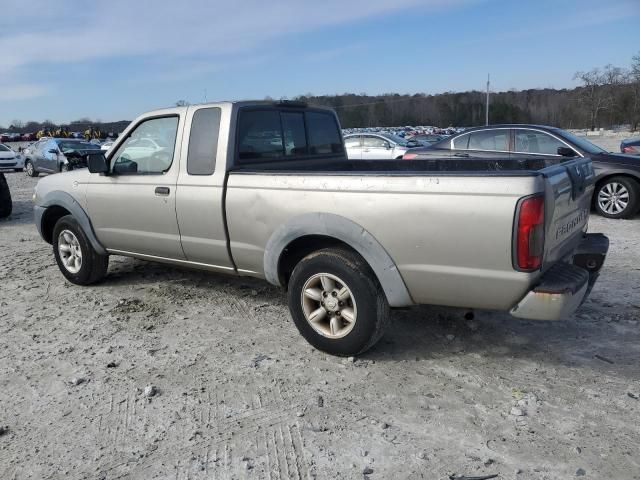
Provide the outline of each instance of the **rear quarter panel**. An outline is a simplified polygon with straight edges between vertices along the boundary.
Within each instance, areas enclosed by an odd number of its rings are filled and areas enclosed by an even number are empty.
[[[238,268],[256,276],[263,276],[264,248],[276,228],[303,214],[314,212],[332,213],[351,220],[373,235],[393,259],[415,303],[480,308],[508,309],[521,299],[538,275],[514,271],[512,264],[512,245],[514,216],[518,198],[543,190],[542,179],[531,176],[469,176],[337,175],[311,175],[231,173],[228,182],[226,209],[232,255]]]

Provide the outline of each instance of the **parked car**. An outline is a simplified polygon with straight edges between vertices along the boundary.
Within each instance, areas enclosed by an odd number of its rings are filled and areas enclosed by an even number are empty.
[[[1,134],[0,135],[0,143],[3,143],[11,141],[11,137],[9,133],[3,133]]]
[[[513,160],[543,160],[551,163],[563,161],[570,157],[590,157],[597,175],[592,204],[598,213],[609,218],[629,218],[636,214],[640,206],[640,158],[632,155],[608,152],[586,140],[558,128],[546,126],[519,124],[512,125],[496,125],[472,128],[436,143],[431,146],[413,150],[405,155],[404,159],[424,159],[445,157],[458,160],[469,159],[491,160],[509,158]]]
[[[83,140],[59,138],[44,138],[33,144],[23,151],[24,159],[24,170],[28,176],[35,177],[42,173],[54,173],[71,170],[75,168],[86,166],[84,155],[88,152],[100,150],[100,146],[92,144]]]
[[[22,156],[14,151],[6,145],[0,143],[0,170],[9,169],[16,171],[22,171],[24,165]]]
[[[445,138],[443,135],[429,134],[418,134],[407,138],[407,140],[415,143],[419,146],[429,146]]]
[[[106,151],[110,149],[113,146],[114,142],[115,141],[105,141],[101,146],[101,150]]]
[[[390,308],[424,304],[507,310],[517,317],[554,320],[567,317],[581,304],[596,279],[609,246],[606,236],[586,233],[595,175],[590,158],[568,158],[549,166],[535,161],[478,163],[463,170],[450,160],[403,162],[394,160],[348,161],[335,112],[295,102],[226,102],[166,109],[147,113],[133,121],[106,155],[100,151],[87,155],[88,168],[40,179],[34,191],[35,223],[44,240],[53,245],[53,254],[64,277],[80,286],[97,282],[107,274],[109,255],[121,255],[232,274],[262,278],[287,289],[290,312],[299,331],[315,347],[337,355],[354,355],[369,349],[381,336],[390,317]],[[167,146],[146,156],[132,153],[142,138],[163,138]]]
[[[0,172],[0,218],[5,218],[11,215],[12,209],[12,201],[9,187],[6,180],[4,174]]]
[[[29,132],[21,135],[21,141],[32,141],[36,140],[36,134],[34,133]]]
[[[371,160],[400,159],[412,146],[406,140],[396,135],[388,133],[369,133],[365,134],[351,134],[344,137],[345,145],[348,159],[353,160]],[[413,144],[414,147],[419,145]]]
[[[634,138],[630,139],[622,140],[621,144],[620,149],[622,153],[630,154],[635,155],[640,155],[640,138]]]

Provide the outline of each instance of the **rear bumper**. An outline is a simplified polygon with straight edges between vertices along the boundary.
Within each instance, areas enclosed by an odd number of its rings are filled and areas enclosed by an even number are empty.
[[[511,311],[512,316],[520,318],[543,320],[560,320],[569,317],[582,303],[587,297],[595,283],[605,259],[609,244],[608,238],[601,234],[587,234],[574,253],[570,263],[558,263],[544,273],[539,282]]]

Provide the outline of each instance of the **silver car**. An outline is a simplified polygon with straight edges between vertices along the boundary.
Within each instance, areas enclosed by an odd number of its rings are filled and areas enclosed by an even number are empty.
[[[387,133],[366,133],[364,134],[354,134],[346,135],[344,138],[348,159],[353,160],[378,160],[401,159],[410,148],[409,144],[406,140],[399,136]]]
[[[56,173],[71,170],[77,164],[76,159],[83,153],[90,151],[100,150],[100,146],[81,140],[76,139],[54,138],[41,139],[41,140],[24,150],[24,169],[27,176],[36,177],[40,173]]]

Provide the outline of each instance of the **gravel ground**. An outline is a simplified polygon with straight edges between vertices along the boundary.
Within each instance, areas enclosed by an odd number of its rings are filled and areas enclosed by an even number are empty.
[[[423,307],[394,312],[392,326],[375,349],[353,361],[329,356],[312,349],[299,335],[289,317],[283,292],[259,281],[177,269],[132,259],[113,257],[107,279],[100,286],[80,287],[67,283],[57,269],[50,246],[41,241],[33,224],[30,197],[36,181],[21,174],[8,174],[14,200],[14,215],[0,223],[0,406],[0,479],[110,479],[125,478],[210,479],[235,478],[306,479],[315,478],[444,479],[454,473],[472,476],[498,474],[500,479],[640,479],[640,218],[614,221],[592,216],[590,229],[610,235],[611,252],[591,297],[570,320],[562,322],[520,321],[499,312],[477,312],[474,320],[464,320],[462,311]]]

